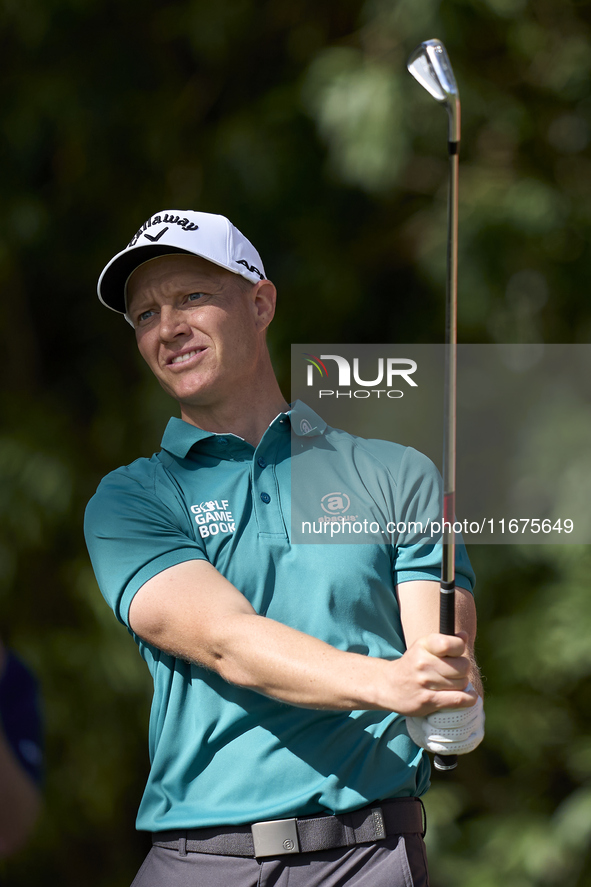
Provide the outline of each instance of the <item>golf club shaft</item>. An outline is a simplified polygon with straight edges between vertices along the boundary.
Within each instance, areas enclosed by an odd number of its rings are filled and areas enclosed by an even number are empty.
[[[440,633],[448,635],[455,635],[455,534],[453,529],[455,518],[456,454],[456,402],[457,380],[457,263],[459,142],[449,142],[450,173],[448,205],[447,275],[444,386],[444,428],[443,483],[444,496],[443,509],[442,567],[440,593]],[[434,763],[438,770],[451,770],[457,766],[457,756],[436,755]]]

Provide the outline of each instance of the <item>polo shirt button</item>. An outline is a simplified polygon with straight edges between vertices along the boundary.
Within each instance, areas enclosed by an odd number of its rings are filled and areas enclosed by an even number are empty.
[[[268,504],[271,500],[271,498],[269,494],[265,492],[260,493],[260,497],[263,502],[263,503]]]
[[[265,468],[267,464],[265,459],[262,457],[257,458],[257,463],[261,469]]]
[[[227,445],[228,441],[227,438],[223,437],[219,437],[218,440],[219,444],[223,445]]]

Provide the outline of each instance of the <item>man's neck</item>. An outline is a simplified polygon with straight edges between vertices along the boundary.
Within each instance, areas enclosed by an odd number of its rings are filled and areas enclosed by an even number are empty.
[[[193,407],[181,403],[181,419],[206,431],[220,434],[229,433],[237,435],[256,447],[268,427],[276,416],[289,408],[277,384],[275,390],[263,397],[260,389],[251,393],[250,397],[242,395],[232,403]]]

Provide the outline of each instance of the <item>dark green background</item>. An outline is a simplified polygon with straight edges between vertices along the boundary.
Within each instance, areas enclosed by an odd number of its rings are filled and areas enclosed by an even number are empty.
[[[0,331],[3,372],[0,442],[0,633],[35,667],[43,684],[47,729],[47,772],[44,812],[35,837],[19,857],[0,866],[8,886],[123,887],[130,883],[147,845],[132,826],[146,772],[149,682],[133,643],[104,604],[94,583],[81,536],[83,507],[106,471],[156,449],[170,406],[139,364],[130,327],[95,300],[95,281],[105,261],[125,245],[144,219],[160,208],[192,208],[226,214],[255,242],[281,295],[269,343],[287,394],[290,342],[438,342],[442,340],[445,268],[446,114],[405,72],[405,59],[419,41],[434,36],[444,39],[461,88],[463,116],[460,192],[460,340],[466,342],[588,342],[591,331],[589,288],[591,209],[591,11],[589,3],[559,0],[187,0],[179,4],[154,0],[1,0],[0,5]],[[487,742],[450,776],[437,776],[428,799],[433,887],[540,887],[589,885],[591,821],[591,607],[588,547],[475,547],[470,550],[479,578],[480,654],[488,696]]]

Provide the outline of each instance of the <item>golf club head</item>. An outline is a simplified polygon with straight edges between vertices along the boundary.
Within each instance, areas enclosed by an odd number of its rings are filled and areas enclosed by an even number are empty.
[[[449,117],[449,143],[457,143],[460,139],[460,110],[459,93],[451,65],[445,47],[439,39],[431,39],[420,44],[411,55],[407,63],[408,70],[419,83],[439,102],[446,105]]]

